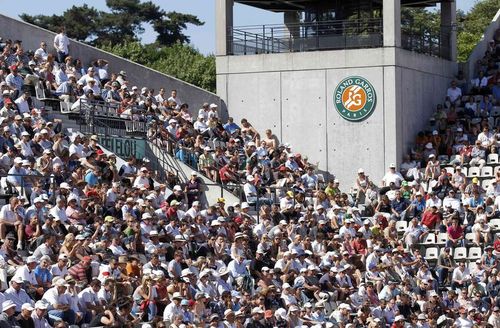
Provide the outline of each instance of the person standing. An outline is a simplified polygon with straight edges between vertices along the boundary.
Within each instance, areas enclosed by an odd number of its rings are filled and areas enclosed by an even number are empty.
[[[59,34],[56,35],[54,39],[54,48],[56,49],[59,63],[64,63],[64,61],[68,55],[69,53],[69,43],[70,45],[69,39],[66,34],[65,28],[61,27],[59,30]]]

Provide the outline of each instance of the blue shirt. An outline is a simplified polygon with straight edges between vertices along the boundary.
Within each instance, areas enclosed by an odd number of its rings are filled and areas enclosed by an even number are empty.
[[[87,182],[90,187],[93,187],[99,183],[99,179],[98,178],[93,172],[90,172],[85,175],[85,182]]]
[[[36,278],[41,280],[42,283],[44,283],[52,281],[52,275],[48,269],[44,269],[39,266],[37,266],[34,271],[35,276]]]
[[[232,122],[233,123],[227,123],[223,125],[224,129],[230,134],[233,134],[237,129],[241,129],[240,128],[236,123]]]

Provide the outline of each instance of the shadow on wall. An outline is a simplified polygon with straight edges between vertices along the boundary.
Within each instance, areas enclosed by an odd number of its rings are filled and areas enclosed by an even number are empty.
[[[214,103],[218,105],[220,111],[219,115],[224,121],[228,116],[227,109],[225,103],[215,94],[198,87],[157,71],[80,42],[71,39],[70,50],[70,55],[76,58],[80,58],[85,66],[97,59],[104,59],[108,61],[111,72],[118,72],[122,70],[126,71],[131,84],[141,87],[145,86],[156,91],[163,87],[168,91],[172,89],[177,89],[181,100],[187,102],[190,106],[191,113],[196,117],[199,109],[204,102]],[[50,31],[22,21],[0,14],[0,36],[5,39],[22,39],[24,50],[33,50],[38,49],[41,41],[46,41],[48,48],[53,53],[53,40],[56,33]]]

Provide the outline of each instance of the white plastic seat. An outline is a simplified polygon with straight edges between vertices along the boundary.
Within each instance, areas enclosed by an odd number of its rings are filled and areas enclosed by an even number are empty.
[[[471,167],[468,169],[468,173],[467,176],[470,177],[476,177],[480,176],[480,174],[481,172],[479,167]]]
[[[499,160],[499,157],[497,153],[492,153],[488,155],[487,160],[487,164],[498,164]]]
[[[425,242],[424,240],[423,244],[428,245],[432,245],[436,244],[436,235],[433,233],[429,233],[426,237]]]
[[[453,257],[455,261],[463,260],[467,259],[467,249],[464,247],[459,247],[455,248]]]
[[[396,227],[397,231],[401,233],[405,232],[406,228],[407,230],[408,225],[407,221],[397,221],[396,223]]]
[[[445,166],[445,170],[448,172],[446,173],[453,175],[455,172],[455,168],[453,167],[448,167],[450,166],[446,167]]]
[[[465,239],[469,242],[472,243],[474,240],[474,233],[468,233],[465,235]]]
[[[481,169],[480,176],[483,177],[489,177],[493,176],[493,167],[489,166],[485,166]]]
[[[500,116],[500,108],[499,106],[495,106],[492,108],[491,115],[491,116],[495,117]]]
[[[489,225],[492,229],[496,231],[500,230],[500,219],[491,219],[489,223]]]
[[[482,254],[482,249],[479,247],[471,247],[469,250],[468,255],[468,259],[471,260],[476,260],[481,258]]]
[[[493,182],[494,181],[496,180],[494,179],[485,179],[487,180],[483,180],[481,184],[483,189],[487,190]]]
[[[436,244],[441,245],[445,245],[448,239],[447,233],[440,233],[437,235],[437,239]]]
[[[439,252],[437,247],[428,247],[426,250],[424,258],[429,261],[430,260],[437,260],[439,255],[438,256]]]

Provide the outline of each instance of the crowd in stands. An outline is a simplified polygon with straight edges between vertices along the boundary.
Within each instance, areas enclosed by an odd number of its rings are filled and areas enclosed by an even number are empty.
[[[500,178],[497,148],[500,143],[496,120],[500,113],[499,39],[493,41],[476,77],[469,83],[460,79],[452,82],[445,99],[416,140],[415,145],[398,168],[392,163],[381,181],[375,181],[359,168],[353,193],[334,178],[323,181],[315,166],[268,130],[262,135],[246,120],[221,122],[216,104],[204,104],[196,115],[174,90],[168,94],[128,85],[126,72],[111,73],[105,60],[97,60],[84,67],[85,59],[72,58],[69,42],[62,29],[49,47],[44,41],[36,51],[25,51],[21,41],[6,40],[1,46],[0,65],[0,166],[6,202],[0,209],[0,327],[65,327],[76,325],[91,327],[212,327],[216,328],[319,327],[500,327],[500,240],[496,232],[500,230]],[[128,119],[144,120],[149,126],[147,137],[196,169],[185,183],[155,181],[149,162],[131,158],[119,166],[115,155],[102,150],[95,135],[86,136],[76,132],[66,136],[64,124],[39,107],[31,88],[40,84],[48,96],[72,104],[83,98],[115,103]],[[202,186],[199,173],[243,194],[242,202],[229,204],[222,198],[212,205],[200,201]]]

